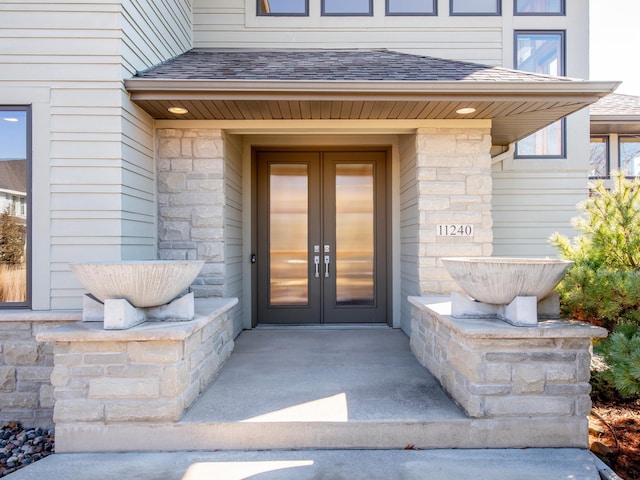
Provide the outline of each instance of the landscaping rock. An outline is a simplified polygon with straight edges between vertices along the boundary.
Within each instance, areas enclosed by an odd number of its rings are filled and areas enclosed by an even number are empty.
[[[39,428],[25,428],[18,422],[7,422],[0,430],[0,477],[4,476],[51,454],[54,453],[55,435],[53,429],[47,430]]]

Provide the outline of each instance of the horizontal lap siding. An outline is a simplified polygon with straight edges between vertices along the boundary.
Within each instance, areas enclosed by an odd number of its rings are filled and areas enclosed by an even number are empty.
[[[384,2],[376,2],[374,17],[320,17],[319,12],[319,2],[311,3],[311,15],[307,17],[256,17],[254,1],[232,0],[218,4],[205,0],[194,0],[194,46],[209,48],[327,48],[383,48],[411,53],[497,65],[503,62],[503,24],[500,17],[450,17],[446,11],[435,17],[424,16],[384,17]]]
[[[548,238],[556,231],[571,237],[577,234],[571,226],[571,219],[579,215],[576,205],[587,197],[586,176],[580,172],[546,173],[541,172],[505,173],[494,172],[493,183],[494,256],[547,256],[556,257],[559,252],[549,244]]]
[[[127,92],[121,87],[122,177],[122,248],[121,255],[123,260],[157,258],[156,175],[153,146],[154,133],[153,120],[138,107],[129,101]],[[129,78],[139,71],[178,55],[191,47],[191,16],[189,0],[134,0],[122,2],[122,78]]]
[[[50,276],[50,291],[34,288],[34,307],[55,309],[78,308],[81,304],[81,288],[68,266],[69,262],[142,258],[154,258],[156,247],[155,168],[153,156],[153,122],[144,112],[129,102],[122,80],[133,75],[136,69],[146,68],[187,50],[191,45],[190,9],[188,0],[171,0],[137,2],[103,1],[70,1],[63,2],[22,0],[0,3],[0,105],[10,105],[14,100],[11,92],[40,87],[49,89],[48,109],[39,107],[34,110],[34,146],[34,171],[50,179],[50,192],[34,190],[34,203],[48,207],[33,209],[34,251],[50,253],[41,255],[48,263],[34,263],[34,279]],[[43,123],[41,115],[50,117]],[[32,101],[26,93],[26,104]],[[132,23],[140,21],[140,28]]]
[[[419,294],[418,262],[418,245],[417,241],[419,225],[419,217],[416,182],[417,178],[416,163],[416,154],[415,135],[407,135],[402,137],[400,144],[400,222],[401,240],[401,328],[408,334],[411,330],[411,306],[408,302],[407,297]]]
[[[225,218],[224,235],[224,247],[225,289],[223,295],[229,297],[243,298],[242,280],[243,254],[242,215],[242,143],[240,137],[233,135],[224,135],[224,155],[225,201],[224,214]],[[242,302],[229,313],[233,322],[234,336],[240,333],[243,327]]]

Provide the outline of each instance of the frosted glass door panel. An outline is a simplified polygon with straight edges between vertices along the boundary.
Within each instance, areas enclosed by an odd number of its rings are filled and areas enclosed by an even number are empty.
[[[308,168],[306,164],[271,164],[269,169],[270,195],[269,219],[270,231],[270,305],[308,305],[309,286],[308,281],[308,227],[309,223],[308,198]]]

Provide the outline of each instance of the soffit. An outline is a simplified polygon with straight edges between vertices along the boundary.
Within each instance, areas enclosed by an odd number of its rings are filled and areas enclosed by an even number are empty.
[[[425,120],[430,119],[492,119],[493,144],[506,145],[593,103],[617,87],[616,82],[590,82],[562,77],[553,77],[507,69],[380,50],[312,50],[282,51],[240,50],[204,50],[191,51],[129,79],[125,83],[133,101],[156,119],[221,120],[309,120],[383,119]],[[182,106],[190,111],[185,115],[175,115],[166,110],[171,106]],[[455,113],[460,107],[472,107],[477,110],[468,116]]]

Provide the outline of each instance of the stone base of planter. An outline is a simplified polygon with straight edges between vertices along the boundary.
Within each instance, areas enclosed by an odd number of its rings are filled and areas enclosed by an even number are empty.
[[[532,327],[516,327],[496,318],[455,318],[451,316],[450,297],[410,297],[409,301],[413,305],[412,318],[411,347],[419,362],[435,376],[453,399],[472,418],[547,417],[586,417],[591,408],[589,377],[591,338],[604,338],[607,333],[605,329],[578,322],[559,319],[542,320]]]
[[[55,425],[93,422],[104,424],[127,422],[176,422],[199,395],[214,379],[233,349],[233,327],[227,315],[238,299],[207,298],[196,301],[196,316],[192,321],[172,322],[148,322],[126,330],[105,330],[99,322],[79,322],[39,333],[37,341],[54,343],[54,368],[51,377],[55,397],[54,416]]]

